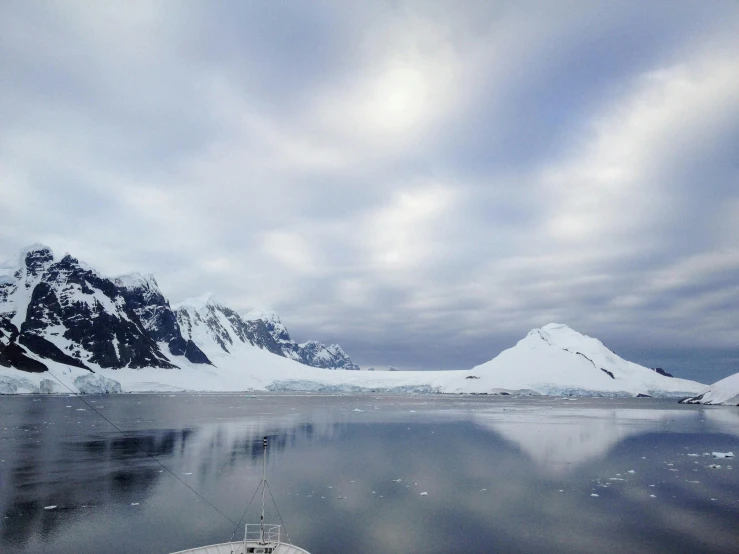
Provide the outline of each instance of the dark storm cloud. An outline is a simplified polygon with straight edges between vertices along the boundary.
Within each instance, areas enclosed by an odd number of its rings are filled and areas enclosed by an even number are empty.
[[[736,359],[725,352],[738,342],[739,202],[735,140],[739,134],[739,43],[735,35],[739,5],[727,3],[470,2],[282,3],[275,2],[141,3],[6,3],[0,29],[0,62],[5,78],[0,85],[0,254],[7,258],[27,243],[41,241],[74,254],[107,273],[152,272],[173,301],[210,290],[236,308],[274,307],[297,338],[341,343],[360,364],[412,368],[466,368],[489,359],[533,327],[559,320],[649,362],[678,345],[693,359]],[[714,375],[704,365],[691,376]]]

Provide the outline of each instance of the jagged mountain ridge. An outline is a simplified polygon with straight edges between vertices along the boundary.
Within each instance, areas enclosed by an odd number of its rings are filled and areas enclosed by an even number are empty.
[[[160,350],[156,342],[146,331],[137,315],[113,282],[68,254],[56,262],[51,249],[37,244],[23,251],[16,269],[3,277],[0,287],[0,325],[4,331],[3,350],[20,353],[26,358],[37,358],[36,371],[45,371],[45,366],[38,358],[51,360],[70,366],[89,369],[90,363],[102,367],[175,367]],[[12,360],[6,360],[14,367],[20,367]]]
[[[292,340],[287,330],[275,312],[251,311],[243,317],[208,293],[202,297],[184,301],[175,308],[177,319],[184,335],[202,346],[209,354],[216,345],[222,352],[229,353],[246,345],[254,346],[309,366],[326,369],[340,369],[355,370],[359,369],[338,344],[327,346],[317,341],[309,341],[299,344]]]
[[[176,316],[169,303],[161,292],[153,275],[143,275],[136,273],[114,278],[115,283],[120,287],[123,297],[139,317],[145,329],[152,338],[159,343],[166,343],[171,354],[175,356],[182,356],[194,363],[210,363],[209,359],[192,340],[186,340],[182,334]]]
[[[360,370],[359,366],[353,363],[339,344],[326,345],[317,341],[311,340],[300,344],[292,340],[286,328],[276,313],[257,310],[253,310],[245,315],[244,319],[248,321],[262,321],[286,357],[290,358],[309,366],[331,369]]]
[[[222,303],[203,303],[203,311],[187,309],[184,305],[175,311],[159,288],[154,276],[135,273],[109,279],[68,254],[56,261],[50,247],[34,245],[23,250],[16,265],[0,267],[0,365],[30,372],[43,372],[47,370],[44,359],[92,371],[95,367],[117,369],[125,367],[175,369],[186,363],[213,364],[197,341],[206,348],[214,341],[226,354],[238,344],[257,348],[310,365],[335,368],[354,365],[338,345],[328,347],[312,341],[301,346],[300,356],[288,355],[284,346],[292,342],[285,330],[286,342],[280,345],[262,320],[245,319]],[[205,327],[208,332],[192,333],[195,326]],[[331,366],[333,358],[339,365]]]
[[[280,356],[284,356],[281,349],[267,329],[263,322],[244,321],[240,315],[217,300],[212,295],[208,294],[202,297],[194,299],[188,299],[175,307],[177,320],[185,336],[203,346],[204,350],[211,351],[215,347],[227,354],[232,353],[236,348],[246,346],[258,347]]]

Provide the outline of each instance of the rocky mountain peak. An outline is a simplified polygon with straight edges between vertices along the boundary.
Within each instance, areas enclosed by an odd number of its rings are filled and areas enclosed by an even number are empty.
[[[299,344],[291,338],[287,329],[275,312],[264,310],[252,310],[244,316],[245,320],[262,322],[281,349],[283,355],[306,365],[328,369],[337,369],[358,370],[359,366],[353,363],[349,357],[339,345],[334,344],[327,346],[318,341],[312,340]]]
[[[39,244],[35,244],[24,249],[21,253],[21,266],[26,269],[28,274],[35,277],[43,273],[54,260],[53,251],[47,246]]]

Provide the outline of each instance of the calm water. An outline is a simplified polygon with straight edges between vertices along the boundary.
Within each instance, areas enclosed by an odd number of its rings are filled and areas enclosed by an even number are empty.
[[[0,552],[167,552],[230,539],[234,526],[141,451],[142,447],[236,522],[257,487],[261,471],[261,436],[270,436],[268,471],[272,490],[292,541],[315,554],[341,553],[558,552],[739,552],[739,461],[713,459],[704,452],[739,450],[739,409],[676,405],[675,401],[590,399],[574,401],[536,398],[466,397],[163,395],[127,395],[85,398],[130,436],[124,437],[75,397],[0,397]],[[247,515],[250,522],[258,520],[258,507],[254,504]],[[271,508],[267,520],[278,521],[277,513]]]

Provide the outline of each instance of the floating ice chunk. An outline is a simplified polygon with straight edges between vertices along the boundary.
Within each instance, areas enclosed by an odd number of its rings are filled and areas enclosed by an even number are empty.
[[[600,496],[596,493],[591,493],[590,496],[593,497],[598,497]]]
[[[719,469],[723,466],[716,464],[710,464],[710,465],[706,467],[708,467],[712,469]]]
[[[57,508],[57,505],[52,505],[44,507],[44,510],[53,510]]]
[[[630,470],[626,473],[632,474],[635,474],[635,470]]]
[[[402,482],[402,479],[397,479],[393,480],[393,482],[398,483]]]
[[[184,475],[192,475],[192,472],[186,472],[188,473],[184,473]]]
[[[133,502],[135,503],[131,503],[131,506],[137,506],[140,504],[137,502]]]
[[[650,494],[649,497],[651,498],[655,498],[657,497],[653,494]]]
[[[696,453],[690,453],[686,455],[689,457],[699,457],[700,455]]]
[[[352,410],[353,412],[362,413],[365,411],[358,408],[356,408]]]
[[[421,491],[420,496],[428,496],[428,493],[426,492],[422,492]]]
[[[731,452],[724,452],[726,453],[720,452],[712,452],[713,459],[714,458],[733,458],[735,453]]]

